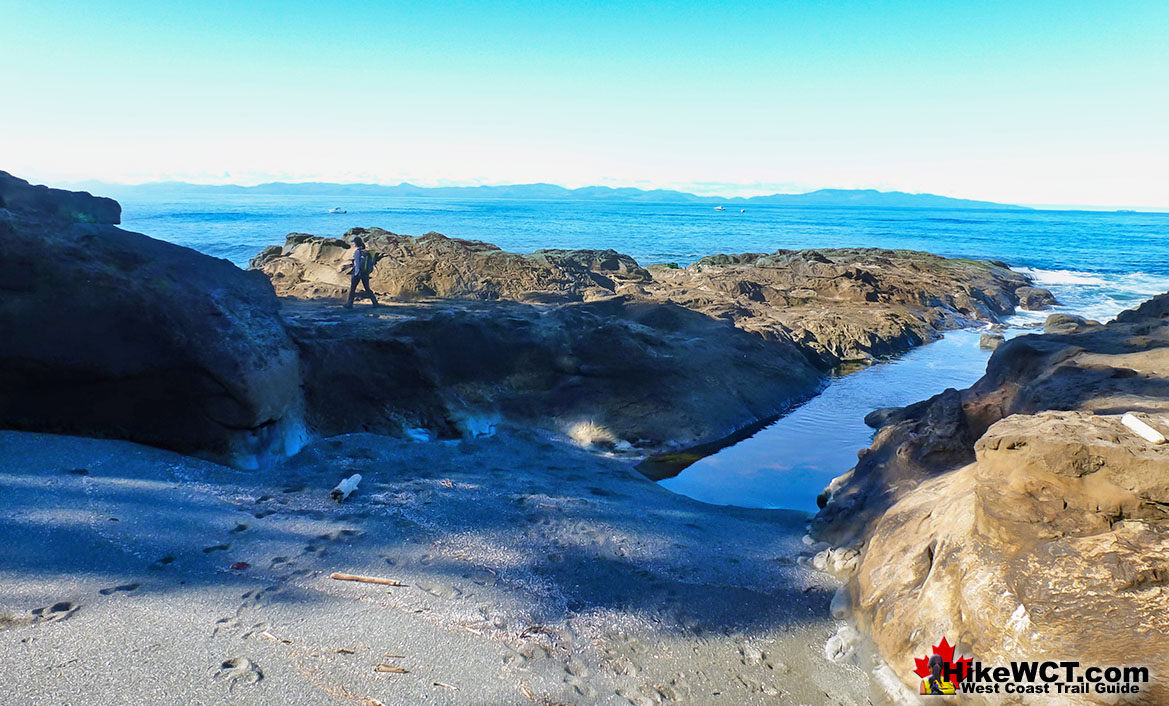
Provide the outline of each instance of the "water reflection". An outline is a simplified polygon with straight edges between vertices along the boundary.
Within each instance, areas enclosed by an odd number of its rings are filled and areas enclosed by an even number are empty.
[[[816,512],[816,496],[835,477],[855,465],[857,451],[870,445],[874,431],[862,422],[865,414],[880,407],[909,405],[951,387],[962,389],[971,385],[981,376],[991,352],[979,349],[980,331],[959,330],[948,333],[942,340],[923,346],[890,361],[834,378],[821,394],[742,441],[694,462],[676,476],[659,482],[674,492],[710,503],[754,507],[785,508]],[[1024,331],[1016,330],[1006,333],[1007,337]]]

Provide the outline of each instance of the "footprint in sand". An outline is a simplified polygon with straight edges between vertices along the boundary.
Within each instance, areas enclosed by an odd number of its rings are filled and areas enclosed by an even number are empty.
[[[563,678],[563,682],[573,687],[576,692],[582,696],[592,699],[596,696],[596,691],[587,683],[587,679],[591,676],[591,672],[584,663],[574,659],[570,659],[564,666],[565,677]]]
[[[342,541],[353,541],[363,536],[366,532],[359,530],[346,528],[319,535],[317,539],[331,542]]]
[[[474,570],[461,575],[464,579],[468,579],[477,585],[485,587],[494,586],[498,580],[494,574],[486,570]]]
[[[46,622],[55,622],[67,619],[77,612],[81,606],[67,601],[62,601],[56,603],[49,607],[35,609],[30,612],[33,617],[31,621],[35,624]]]
[[[603,643],[602,652],[614,673],[637,677],[643,670],[645,660],[649,659],[651,648],[636,638],[622,632],[610,632],[606,631],[603,636]]]
[[[133,583],[131,584],[127,584],[106,588],[99,590],[99,595],[107,596],[119,592],[132,592],[136,590],[140,587],[140,583]]]
[[[446,584],[434,582],[419,581],[415,584],[417,588],[433,596],[450,600],[460,599],[464,593],[461,589]]]
[[[236,630],[240,627],[239,621],[235,618],[231,616],[216,619],[212,632],[212,637],[217,636],[221,631],[226,632],[232,632]]]
[[[226,551],[231,549],[231,545],[225,543],[223,544],[214,545],[203,548],[203,553],[211,553],[217,551]]]
[[[242,598],[240,612],[248,608],[252,608],[265,605],[271,602],[272,599],[281,595],[284,592],[279,585],[274,585],[243,593]]]
[[[738,681],[750,691],[754,693],[761,693],[767,696],[776,697],[780,695],[781,690],[768,679],[749,674],[737,674]]]
[[[161,558],[150,564],[148,568],[155,570],[159,570],[176,561],[176,557],[172,555],[168,555]]]
[[[213,677],[218,680],[223,680],[229,682],[229,689],[233,689],[237,684],[254,685],[263,679],[263,674],[258,665],[245,657],[231,657],[224,660],[213,673]]]
[[[234,533],[240,533],[245,531],[249,529],[249,525],[242,523],[238,523],[235,528],[234,528],[229,532]]]

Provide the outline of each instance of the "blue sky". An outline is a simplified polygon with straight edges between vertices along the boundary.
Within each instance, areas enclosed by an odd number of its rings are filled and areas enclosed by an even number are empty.
[[[0,169],[49,183],[89,179],[124,182],[175,179],[210,183],[313,180],[435,184],[550,182],[664,187],[727,195],[801,191],[824,187],[899,189],[1020,203],[1169,208],[1169,2],[918,2],[626,3],[480,2],[476,3],[168,2],[0,2]]]

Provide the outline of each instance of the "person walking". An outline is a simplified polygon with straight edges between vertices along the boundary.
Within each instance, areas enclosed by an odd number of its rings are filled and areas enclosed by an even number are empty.
[[[366,250],[364,240],[360,237],[355,237],[353,241],[354,248],[353,263],[353,268],[347,302],[344,308],[352,308],[358,283],[361,283],[373,306],[377,307],[378,303],[369,283],[369,276],[372,272],[374,261],[373,253]]]

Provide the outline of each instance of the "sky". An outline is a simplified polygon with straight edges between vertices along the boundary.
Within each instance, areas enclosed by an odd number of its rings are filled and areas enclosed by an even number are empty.
[[[0,0],[0,169],[46,184],[96,179],[127,184],[161,180],[248,184],[275,180],[439,184],[549,183],[669,188],[722,196],[804,192],[818,188],[876,188],[1035,205],[1169,208],[1169,3],[1158,1],[1061,2],[799,2],[368,2],[69,2]]]

